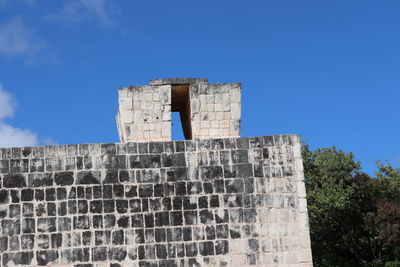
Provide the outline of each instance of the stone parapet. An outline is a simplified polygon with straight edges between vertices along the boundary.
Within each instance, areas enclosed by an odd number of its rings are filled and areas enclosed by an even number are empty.
[[[300,152],[300,138],[296,135],[278,135],[262,137],[205,139],[168,142],[131,142],[123,143],[66,145],[0,149],[0,259],[2,266],[183,266],[312,266],[311,252],[302,162]]]
[[[210,83],[204,78],[176,78],[174,79],[165,79],[151,80],[150,85],[142,86],[132,86],[125,88],[120,88],[118,97],[119,105],[116,121],[121,142],[140,141],[171,141],[171,112],[180,112],[185,139],[200,139],[230,137],[240,137],[241,103],[241,84],[237,83],[227,84],[218,84]]]

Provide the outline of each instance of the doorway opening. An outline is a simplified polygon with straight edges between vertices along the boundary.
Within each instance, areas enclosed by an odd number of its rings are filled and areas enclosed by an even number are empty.
[[[192,139],[191,115],[190,105],[189,85],[171,85],[171,112],[179,112],[180,120],[182,128],[184,138],[188,140],[188,139]],[[178,124],[174,126],[179,126]],[[172,117],[174,117],[172,113]],[[174,123],[177,124],[179,123]]]

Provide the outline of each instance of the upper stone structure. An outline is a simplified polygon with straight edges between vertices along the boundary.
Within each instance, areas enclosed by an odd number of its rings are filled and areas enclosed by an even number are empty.
[[[224,83],[212,84],[205,78],[176,78],[174,79],[159,79],[151,80],[149,85],[141,86],[131,86],[119,89],[119,108],[116,118],[118,130],[121,142],[140,141],[171,141],[171,112],[180,112],[180,116],[185,139],[203,139],[225,137],[240,137],[241,101],[241,83]]]
[[[0,266],[109,267],[312,267],[312,259],[300,137],[296,135],[284,135],[249,137],[240,137],[240,84],[209,84],[207,79],[162,79],[150,81],[150,85],[119,89],[119,108],[117,122],[122,143],[61,145],[40,147],[0,148]],[[189,140],[171,141],[171,115],[173,111],[180,112],[185,136]]]

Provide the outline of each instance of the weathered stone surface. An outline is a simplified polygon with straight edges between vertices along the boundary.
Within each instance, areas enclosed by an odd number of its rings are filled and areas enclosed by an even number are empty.
[[[6,188],[20,188],[25,187],[27,186],[26,182],[26,178],[24,175],[20,174],[6,174],[3,178],[3,186]]]
[[[27,161],[28,170],[23,167],[12,170],[4,162],[0,174],[2,185],[0,192],[0,255],[3,266],[227,266],[312,266],[299,137],[294,135],[269,137],[208,139],[186,141],[115,144],[90,144],[1,150],[8,159],[3,159],[19,166],[21,156]],[[221,92],[225,89],[213,85],[212,90]],[[42,161],[48,163],[49,167],[39,168]],[[82,157],[82,166],[76,163]]]
[[[71,172],[61,172],[59,173],[55,173],[54,178],[55,184],[59,186],[61,186],[72,185],[74,182],[73,173]]]
[[[83,171],[78,173],[76,183],[79,184],[100,184],[100,172],[98,171]]]

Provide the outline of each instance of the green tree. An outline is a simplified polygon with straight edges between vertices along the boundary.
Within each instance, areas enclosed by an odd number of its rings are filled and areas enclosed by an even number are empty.
[[[389,163],[383,164],[378,161],[377,165],[379,169],[376,173],[377,178],[370,180],[371,187],[373,190],[373,194],[372,198],[374,202],[374,209],[364,214],[364,228],[370,235],[370,242],[371,252],[374,256],[375,266],[400,266],[400,168],[393,168]]]
[[[358,244],[354,237],[354,224],[360,224],[359,218],[354,217],[353,209],[351,201],[356,189],[352,181],[354,176],[360,171],[360,164],[354,160],[353,154],[344,152],[335,148],[325,148],[312,151],[304,144],[302,151],[304,166],[310,226],[310,232],[315,266],[347,266],[354,265],[357,261]]]
[[[305,175],[310,224],[310,231],[314,262],[314,266],[351,266],[400,267],[400,169],[393,168],[390,164],[377,163],[379,170],[376,174],[377,178],[372,178],[366,174],[360,172],[360,163],[355,161],[352,153],[346,153],[333,147],[313,151],[305,144],[302,151]]]

